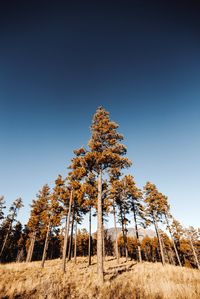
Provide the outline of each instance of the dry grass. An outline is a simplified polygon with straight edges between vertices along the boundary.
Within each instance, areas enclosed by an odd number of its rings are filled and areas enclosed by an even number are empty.
[[[154,264],[150,263],[137,264],[132,261],[126,263],[122,258],[118,267],[114,258],[107,258],[105,265],[105,282],[103,286],[99,286],[97,280],[95,258],[91,267],[87,268],[87,259],[79,257],[76,266],[72,261],[67,264],[67,272],[64,276],[61,269],[61,260],[47,261],[44,269],[40,269],[40,262],[35,262],[27,264],[23,263],[19,264],[15,263],[0,265],[0,298],[32,298],[36,299],[45,298],[51,299],[68,298],[99,298],[103,299],[128,298],[135,299],[144,298],[149,299],[153,298],[178,299],[195,299],[200,298],[200,271],[167,265],[164,267],[159,263]]]

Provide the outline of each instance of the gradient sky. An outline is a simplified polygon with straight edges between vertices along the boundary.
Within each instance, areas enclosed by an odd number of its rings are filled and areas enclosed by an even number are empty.
[[[89,2],[65,1],[5,1],[0,4],[0,183],[0,194],[4,195],[8,206],[17,197],[22,196],[25,206],[18,216],[23,223],[27,221],[30,203],[43,184],[47,183],[51,185],[59,173],[65,176],[74,149],[86,144],[90,135],[89,128],[92,116],[98,106],[103,105],[111,114],[111,118],[120,124],[120,132],[124,134],[129,157],[133,162],[130,172],[135,178],[140,188],[149,180],[156,184],[160,191],[168,196],[174,216],[185,225],[199,226],[200,142],[200,7],[196,1],[141,1],[93,1]]]

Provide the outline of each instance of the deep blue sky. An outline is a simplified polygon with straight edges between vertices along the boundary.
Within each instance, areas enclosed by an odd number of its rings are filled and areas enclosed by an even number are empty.
[[[200,138],[200,83],[200,8],[196,1],[143,1],[120,1],[112,2],[94,1],[90,2],[64,1],[8,1],[0,6],[0,151],[0,194],[4,194],[8,206],[17,196],[22,196],[25,206],[19,217],[24,223],[28,218],[29,204],[44,183],[52,184],[58,174],[66,175],[73,149],[86,144],[89,138],[89,128],[92,116],[98,106],[103,105],[111,114],[111,118],[120,124],[120,130],[125,136],[125,142],[128,148],[128,156],[134,163],[130,171],[135,177],[140,188],[149,180],[156,184],[160,190],[168,196],[175,216],[185,225],[199,226]]]

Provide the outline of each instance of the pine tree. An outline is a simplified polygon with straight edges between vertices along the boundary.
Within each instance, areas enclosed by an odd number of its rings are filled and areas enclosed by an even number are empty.
[[[153,223],[155,227],[155,229],[159,243],[160,250],[162,263],[163,265],[165,264],[165,260],[162,243],[161,237],[159,231],[158,225],[158,221],[161,221],[165,210],[166,204],[166,198],[162,193],[158,192],[158,191],[155,185],[149,182],[147,182],[144,188],[145,194],[146,211],[146,215],[148,218],[149,223]]]
[[[51,195],[49,186],[47,185],[45,185],[42,191],[43,191],[42,196],[47,203],[47,210],[43,212],[41,216],[42,216],[44,222],[47,226],[46,230],[46,234],[44,247],[42,259],[41,267],[44,267],[44,265],[46,258],[49,242],[49,238],[52,233],[53,228],[54,228],[60,225],[61,217],[61,212],[62,210],[58,200],[57,194],[53,193]]]
[[[7,227],[8,227],[7,230],[3,243],[2,248],[1,246],[0,257],[1,257],[5,248],[6,244],[7,241],[12,228],[12,225],[13,223],[16,219],[18,211],[23,207],[23,203],[21,198],[17,198],[12,204],[9,210],[10,214],[8,215],[6,219]]]
[[[68,239],[70,224],[71,211],[73,199],[73,190],[68,189],[68,193],[70,194],[68,198],[69,198],[69,203],[67,208],[66,206],[66,219],[65,224],[64,241],[63,249],[62,260],[62,267],[64,274],[66,270],[66,256],[68,241]]]
[[[43,217],[48,214],[47,213],[48,209],[49,186],[48,185],[44,185],[37,195],[36,199],[33,200],[31,206],[31,210],[30,217],[27,224],[27,228],[29,232],[29,241],[28,252],[26,260],[26,262],[31,262],[34,250],[34,248],[36,240],[39,241],[43,241],[46,235],[47,217]]]
[[[83,183],[84,195],[84,199],[83,206],[89,213],[89,232],[88,251],[88,266],[92,265],[91,264],[91,260],[92,244],[91,226],[92,216],[92,209],[97,207],[96,206],[97,190],[97,183],[95,179],[95,177],[88,169],[88,174]]]
[[[111,213],[113,214],[114,222],[115,238],[115,254],[117,261],[118,265],[119,263],[119,254],[118,243],[118,239],[117,222],[117,218],[116,214],[117,214],[116,208],[117,210],[116,198],[116,194],[117,190],[116,187],[117,187],[115,182],[114,179],[111,183],[110,193],[110,197],[112,200],[112,208],[113,208]]]
[[[198,242],[199,238],[198,235],[198,231],[196,230],[191,226],[187,229],[186,228],[186,233],[188,237],[192,251],[195,263],[198,269],[200,270],[200,263],[199,263],[197,255],[194,244]]]
[[[129,206],[127,198],[126,189],[127,188],[126,183],[126,177],[122,178],[124,179],[112,181],[112,188],[110,194],[110,195],[113,199],[113,208],[114,214],[116,209],[117,208],[119,212],[118,215],[119,223],[121,224],[122,234],[123,239],[124,253],[126,257],[126,261],[128,258],[127,237],[127,228],[126,226],[128,222],[129,221],[127,217],[126,217],[129,212]],[[116,208],[115,205],[115,203],[116,204]]]
[[[184,230],[182,226],[179,221],[178,221],[171,216],[173,215],[170,215],[172,221],[171,222],[170,228],[172,236],[172,238],[176,247],[180,261],[181,265],[185,263],[185,262],[186,252],[185,254],[183,250],[181,253],[181,241],[184,235]],[[179,255],[181,254],[182,256]]]
[[[170,208],[168,204],[165,207],[165,212],[164,214],[167,226],[168,231],[169,231],[172,242],[176,256],[179,266],[182,266],[179,255],[177,247],[175,242],[174,237],[172,233],[171,225],[170,224],[169,219],[172,219],[172,217],[169,210]],[[166,198],[166,203],[167,201],[167,196]]]
[[[66,217],[65,234],[64,238],[63,255],[63,272],[67,271],[66,270],[66,253],[67,249],[69,232],[70,226],[70,222],[71,216],[72,206],[76,207],[78,202],[79,204],[83,199],[84,195],[84,191],[81,184],[81,181],[85,175],[86,175],[87,171],[85,167],[85,163],[84,159],[85,153],[85,148],[81,148],[77,150],[74,150],[75,157],[71,160],[71,164],[69,167],[71,170],[69,174],[67,179],[68,181],[68,188],[70,195],[69,200],[68,213]]]
[[[136,184],[133,177],[130,175],[126,176],[125,175],[126,185],[125,183],[126,187],[125,192],[128,199],[130,208],[133,213],[134,217],[135,229],[137,242],[138,256],[139,262],[143,261],[142,260],[141,250],[140,245],[140,240],[139,235],[138,224],[144,226],[145,215],[144,214],[144,206],[142,203],[142,194],[141,190],[137,188]]]
[[[90,152],[86,153],[85,157],[88,165],[97,176],[98,186],[97,211],[97,269],[99,282],[103,283],[104,279],[103,272],[103,218],[102,193],[102,180],[105,173],[109,173],[113,167],[117,167],[120,169],[130,166],[130,161],[126,158],[122,157],[126,154],[126,149],[124,145],[119,142],[123,140],[123,136],[117,132],[118,125],[110,120],[109,114],[103,107],[99,107],[94,115],[91,127],[91,131],[92,135],[89,144]]]
[[[118,265],[119,263],[119,256],[118,239],[117,220],[117,203],[116,201],[119,196],[120,196],[119,192],[120,188],[118,188],[120,178],[121,174],[120,170],[116,167],[117,168],[112,168],[110,172],[110,179],[109,196],[111,200],[112,204],[112,209],[111,213],[113,214],[114,221],[115,239],[115,254],[117,261]]]

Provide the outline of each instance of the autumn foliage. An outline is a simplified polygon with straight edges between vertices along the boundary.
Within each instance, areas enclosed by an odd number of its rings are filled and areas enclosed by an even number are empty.
[[[128,169],[132,163],[126,156],[127,150],[123,142],[124,136],[118,132],[118,124],[110,119],[110,114],[103,107],[99,107],[93,117],[91,127],[91,136],[87,146],[74,150],[74,154],[65,177],[58,175],[53,186],[43,185],[30,205],[30,213],[28,223],[23,226],[18,220],[18,211],[23,207],[22,198],[16,199],[10,207],[6,215],[6,204],[3,196],[0,197],[0,257],[1,263],[27,261],[25,262],[41,261],[41,268],[45,267],[45,261],[57,258],[63,259],[60,266],[65,274],[68,270],[68,261],[73,260],[75,264],[78,257],[88,257],[88,267],[92,267],[92,259],[97,254],[97,272],[99,285],[103,283],[105,274],[104,261],[106,256],[113,256],[118,265],[123,257],[128,261],[132,260],[140,262],[145,261],[153,263],[160,262],[164,265],[168,264],[200,269],[200,230],[192,227],[185,228],[172,216],[168,198],[158,190],[155,184],[147,182],[143,189],[138,188],[135,179],[131,174],[123,173],[124,169]],[[105,229],[105,223],[111,216],[114,222],[114,235],[110,235],[110,231]],[[129,236],[130,219],[134,224],[134,236]],[[92,234],[92,222],[97,220],[97,232]],[[87,228],[83,228],[82,223],[87,216],[89,224]],[[155,236],[148,236],[149,227],[155,230]],[[146,230],[147,234],[140,235],[141,230]]]

